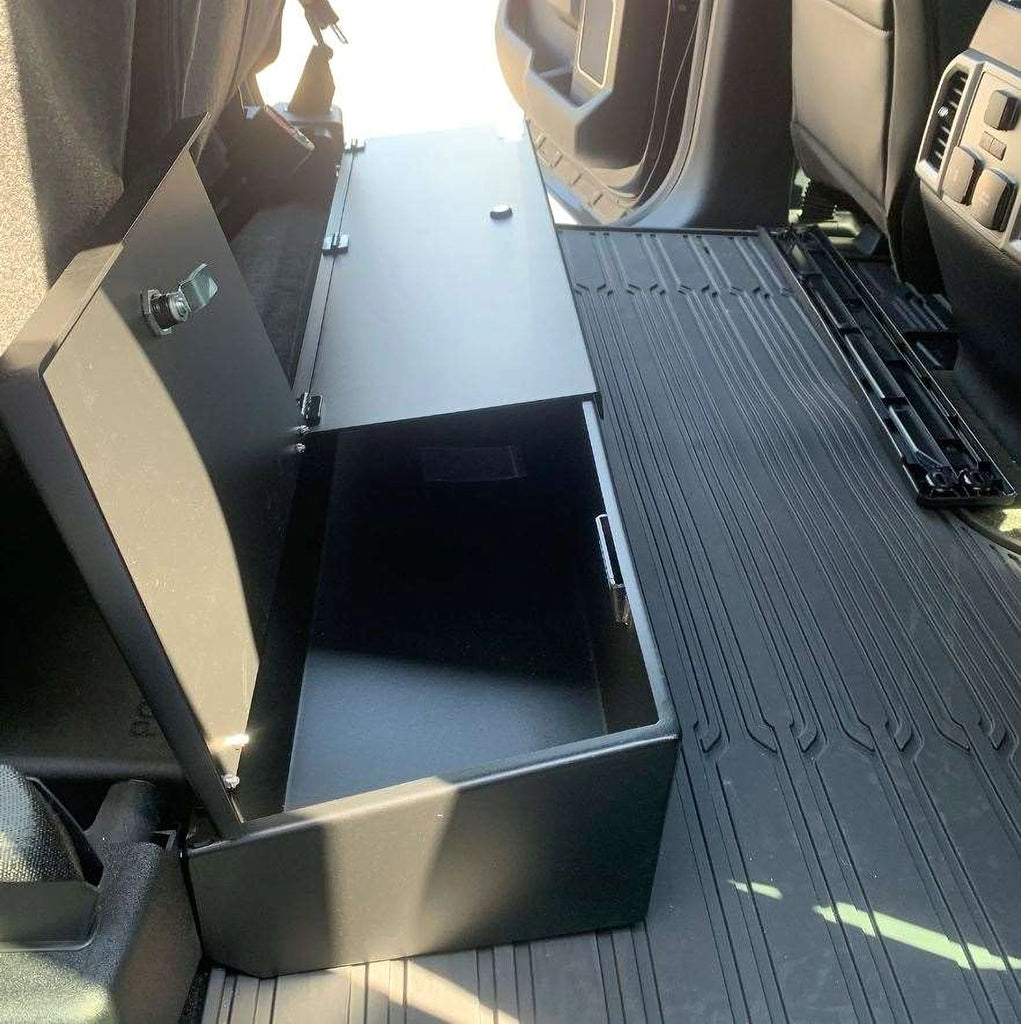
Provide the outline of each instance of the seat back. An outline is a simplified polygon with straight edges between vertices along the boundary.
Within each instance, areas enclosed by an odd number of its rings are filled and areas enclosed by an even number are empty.
[[[0,182],[3,194],[3,211],[0,215],[0,353],[40,302],[42,295],[78,249],[82,238],[121,195],[135,0],[109,0],[101,4],[69,4],[60,0],[0,4],[0,96],[5,114],[0,120]]]
[[[936,84],[945,62],[965,48],[986,6],[986,0],[792,0],[793,115],[792,134],[796,153],[808,177],[846,192],[889,237],[896,256],[899,238],[899,217],[913,173],[914,162]]]

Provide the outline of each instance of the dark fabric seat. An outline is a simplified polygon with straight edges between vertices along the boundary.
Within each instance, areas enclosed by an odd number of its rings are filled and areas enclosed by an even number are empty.
[[[6,348],[52,283],[87,238],[90,230],[121,194],[126,176],[144,161],[146,151],[179,117],[210,112],[214,122],[239,83],[256,67],[278,33],[281,0],[106,0],[102,3],[69,3],[65,0],[5,0],[0,6],[0,89],[5,113],[0,122],[0,352]]]

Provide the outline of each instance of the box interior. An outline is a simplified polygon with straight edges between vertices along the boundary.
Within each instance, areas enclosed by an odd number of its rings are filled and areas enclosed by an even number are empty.
[[[320,468],[299,484],[299,504],[319,505],[322,538],[299,686],[268,704],[295,700],[290,758],[268,757],[287,777],[283,803],[288,810],[424,778],[447,778],[513,758],[655,722],[657,715],[634,629],[615,620],[594,520],[604,509],[581,405],[564,402],[454,415],[345,432],[325,440],[316,460]],[[257,691],[247,760],[257,768],[259,744],[287,742],[259,728],[259,710],[268,706]]]

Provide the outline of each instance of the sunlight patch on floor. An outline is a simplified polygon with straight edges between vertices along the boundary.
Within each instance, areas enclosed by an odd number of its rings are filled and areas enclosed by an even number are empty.
[[[870,938],[880,938],[899,943],[952,962],[964,970],[991,970],[996,971],[1021,970],[1021,957],[1002,956],[974,943],[961,943],[937,931],[882,912],[864,910],[845,902],[838,902],[830,906],[818,905],[812,906],[812,912],[831,924],[839,924],[857,929]],[[783,892],[774,885],[756,882],[746,882],[729,879],[730,884],[738,891],[748,895],[764,896],[775,901],[783,899]]]
[[[941,933],[880,912],[867,912],[847,903],[836,903],[833,907],[817,906],[812,909],[830,923],[839,922],[857,928],[870,937],[882,937],[952,961],[965,970],[971,969],[1004,971],[1021,969],[1021,958],[998,956],[985,948],[972,943],[962,944]]]
[[[780,901],[783,897],[781,890],[774,886],[765,883],[757,882],[746,883],[734,880],[730,880],[735,889],[746,894],[753,894],[763,896]]]

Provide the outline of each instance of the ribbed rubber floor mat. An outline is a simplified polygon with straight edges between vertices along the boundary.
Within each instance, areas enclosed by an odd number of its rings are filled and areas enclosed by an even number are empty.
[[[387,961],[261,980],[213,969],[201,1024],[478,1024],[574,1024],[664,1021],[655,1002],[656,985],[643,928],[633,929],[404,960]]]
[[[626,930],[261,981],[214,972],[205,1014],[208,1021],[368,1021],[575,1024],[594,1022],[927,1022],[1017,1021],[1021,1016],[1021,563],[947,515],[920,509],[855,385],[765,237],[563,230],[562,240],[583,326],[604,395],[606,443],[625,521],[684,733],[653,899],[646,923]]]
[[[950,517],[919,509],[846,371],[765,236],[565,232],[561,235],[583,325],[605,396],[607,445],[631,540],[684,731],[680,788],[684,841],[691,851],[697,893],[659,895],[648,922],[654,967],[672,1017],[697,1020],[1017,1020],[1021,1010],[1021,778],[1017,744],[1021,728],[1021,565]]]

